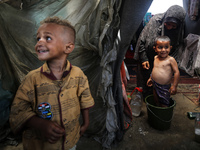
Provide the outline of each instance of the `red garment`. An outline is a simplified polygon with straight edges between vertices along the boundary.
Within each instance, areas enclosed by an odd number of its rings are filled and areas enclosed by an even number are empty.
[[[128,99],[126,91],[126,87],[127,83],[126,74],[124,66],[124,62],[123,61],[120,69],[121,74],[122,88],[123,100],[124,110],[125,116],[126,114],[124,125],[124,126],[126,130],[129,126],[131,120],[132,122],[132,113],[130,105]]]

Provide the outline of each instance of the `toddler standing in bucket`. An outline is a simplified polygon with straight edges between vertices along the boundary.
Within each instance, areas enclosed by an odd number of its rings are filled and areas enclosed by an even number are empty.
[[[153,90],[154,100],[157,106],[162,107],[166,107],[170,106],[170,95],[172,95],[176,94],[177,90],[178,83],[180,76],[180,75],[177,63],[175,59],[173,57],[169,56],[170,51],[172,47],[170,44],[170,40],[169,37],[165,36],[160,36],[155,39],[155,46],[153,46],[154,49],[157,54],[154,58],[154,66],[150,77],[147,82],[147,86],[153,86]],[[174,78],[173,83],[171,86],[171,81],[174,74]]]

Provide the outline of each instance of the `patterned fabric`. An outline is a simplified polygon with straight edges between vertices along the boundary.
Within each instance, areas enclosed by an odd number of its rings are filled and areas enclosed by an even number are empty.
[[[146,26],[151,18],[152,18],[152,14],[149,12],[147,12],[144,17],[143,20],[143,26]]]
[[[25,122],[33,116],[36,115],[42,118],[54,121],[56,122],[65,128],[66,134],[65,138],[61,139],[55,144],[51,144],[44,140],[38,132],[31,129],[24,129],[23,135],[23,139],[24,149],[37,150],[45,150],[49,149],[54,150],[62,149],[62,145],[66,149],[70,149],[76,144],[79,139],[80,135],[80,126],[79,121],[80,113],[80,109],[86,109],[91,107],[94,105],[94,101],[91,95],[87,78],[79,67],[73,66],[67,60],[67,66],[63,78],[60,80],[55,80],[53,75],[48,67],[47,62],[41,67],[37,69],[30,72],[25,78],[21,84],[17,92],[11,108],[10,123],[12,130],[16,133],[21,130]]]
[[[162,105],[163,104],[167,106],[170,106],[170,95],[169,90],[171,86],[171,84],[166,85],[162,85],[156,82],[151,78],[153,82],[153,87],[155,90],[159,99],[159,101]]]

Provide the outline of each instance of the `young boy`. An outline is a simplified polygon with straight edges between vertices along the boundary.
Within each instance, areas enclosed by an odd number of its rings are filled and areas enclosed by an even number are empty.
[[[157,54],[154,58],[154,65],[151,76],[148,80],[147,82],[147,86],[152,86],[153,84],[153,89],[154,99],[157,105],[158,106],[162,107],[166,107],[170,106],[170,95],[176,94],[177,90],[177,87],[180,75],[177,63],[175,59],[173,57],[169,56],[170,51],[172,47],[171,45],[170,47],[170,39],[166,36],[159,36],[161,37],[157,37],[155,41],[155,46],[153,46],[154,49]],[[171,83],[172,77],[174,74],[174,80],[172,85],[171,87]]]
[[[81,70],[80,68],[71,65],[67,58],[67,56],[74,50],[75,36],[75,29],[71,24],[64,20],[62,20],[57,17],[51,17],[53,18],[48,18],[43,21],[37,32],[37,41],[35,48],[36,53],[40,61],[46,61],[44,65],[37,69],[30,72],[25,78],[21,84],[17,92],[11,107],[10,122],[11,128],[15,134],[23,130],[23,146],[25,150],[62,150],[74,149],[80,137],[89,126],[89,108],[94,105],[94,101],[91,95],[87,78]],[[80,127],[79,121],[80,111],[82,113],[83,123]]]

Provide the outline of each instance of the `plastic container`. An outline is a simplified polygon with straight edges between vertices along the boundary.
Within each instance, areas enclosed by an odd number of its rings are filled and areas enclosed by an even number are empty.
[[[156,129],[161,130],[166,130],[170,128],[171,123],[173,115],[173,110],[176,103],[175,102],[173,99],[170,99],[170,106],[168,107],[160,107],[156,106],[153,95],[150,95],[145,98],[145,100],[147,109],[148,117],[148,121],[150,125],[151,126]]]
[[[196,116],[195,121],[195,141],[200,143],[200,116],[199,112]]]
[[[132,95],[131,93],[132,97],[131,102],[130,104],[132,112],[132,115],[136,117],[138,117],[140,115],[143,101],[142,93],[142,89],[140,86],[138,89],[138,87],[133,90],[136,90],[136,95]]]

